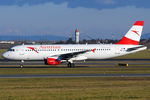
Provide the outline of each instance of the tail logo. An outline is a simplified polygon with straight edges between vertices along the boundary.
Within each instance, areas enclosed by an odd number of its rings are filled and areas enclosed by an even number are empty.
[[[130,30],[135,33],[139,36],[140,36],[138,33],[138,31]]]

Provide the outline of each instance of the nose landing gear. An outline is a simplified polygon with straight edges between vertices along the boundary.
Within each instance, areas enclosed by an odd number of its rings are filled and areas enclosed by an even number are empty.
[[[23,68],[24,64],[24,60],[21,60],[20,67]]]

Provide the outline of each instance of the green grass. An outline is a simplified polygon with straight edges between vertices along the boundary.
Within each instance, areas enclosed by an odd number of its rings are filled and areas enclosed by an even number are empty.
[[[36,74],[118,74],[125,73],[123,74],[130,73],[136,74],[141,73],[150,73],[150,68],[148,67],[146,68],[145,66],[144,68],[140,67],[130,67],[132,68],[128,67],[124,68],[126,67],[119,68],[121,67],[113,68],[109,68],[105,67],[107,68],[1,68],[0,71],[0,75],[13,75],[28,74],[33,74],[31,75]]]
[[[0,49],[0,59],[4,59],[2,57],[2,53],[6,51],[8,49]]]
[[[16,78],[10,79],[0,79],[0,96],[1,100],[149,100],[150,98],[150,78],[142,77],[139,78],[135,77],[131,78],[125,77],[117,78],[111,77],[113,78],[104,77],[106,78],[40,78],[14,79]]]

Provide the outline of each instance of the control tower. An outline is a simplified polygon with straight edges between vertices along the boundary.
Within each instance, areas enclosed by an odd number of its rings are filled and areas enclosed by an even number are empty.
[[[75,43],[78,44],[79,44],[79,30],[77,28],[75,31]]]

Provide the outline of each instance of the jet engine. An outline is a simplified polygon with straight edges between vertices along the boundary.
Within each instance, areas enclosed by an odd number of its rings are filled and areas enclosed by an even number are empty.
[[[61,64],[61,60],[58,59],[58,57],[51,57],[46,59],[45,60],[45,64],[48,65],[57,65]]]

